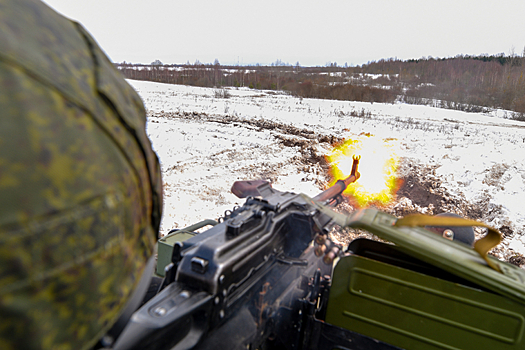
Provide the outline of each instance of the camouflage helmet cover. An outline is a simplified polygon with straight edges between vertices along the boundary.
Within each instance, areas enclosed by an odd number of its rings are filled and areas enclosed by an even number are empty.
[[[0,349],[28,348],[81,349],[91,346],[115,321],[137,283],[153,250],[160,222],[162,199],[159,163],[145,132],[145,111],[139,96],[125,81],[88,33],[78,24],[62,17],[38,0],[0,0]]]

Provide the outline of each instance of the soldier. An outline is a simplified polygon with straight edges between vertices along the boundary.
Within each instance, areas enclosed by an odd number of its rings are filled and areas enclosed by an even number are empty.
[[[82,26],[59,15],[39,0],[0,0],[0,349],[84,349],[93,347],[101,338],[109,345],[141,301],[152,271],[153,251],[160,223],[162,201],[159,163],[145,132],[145,111],[139,96],[125,81],[97,44]]]

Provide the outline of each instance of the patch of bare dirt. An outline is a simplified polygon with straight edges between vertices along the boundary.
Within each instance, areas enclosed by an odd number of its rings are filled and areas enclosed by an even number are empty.
[[[525,267],[525,257],[520,255],[514,255],[507,261],[510,263],[519,267]]]
[[[445,212],[454,213],[464,217],[477,220],[482,218],[487,211],[483,208],[483,203],[470,203],[462,196],[455,194],[451,194],[444,186],[440,178],[435,175],[435,166],[416,164],[406,159],[402,159],[399,172],[402,183],[397,193],[397,198],[396,203],[393,207],[391,213],[397,216],[404,216],[413,213],[422,213],[432,215],[439,214]]]

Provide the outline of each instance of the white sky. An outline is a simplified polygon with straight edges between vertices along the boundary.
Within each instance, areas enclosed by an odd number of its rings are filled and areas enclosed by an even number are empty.
[[[49,5],[68,17],[78,20],[91,32],[113,61],[118,62],[150,63],[159,58],[163,63],[212,62],[216,58],[223,64],[270,64],[278,59],[293,64],[298,62],[302,65],[324,65],[329,62],[356,65],[383,58],[396,57],[403,59],[426,57],[450,57],[458,54],[509,53],[513,50],[521,55],[525,46],[525,0],[476,1],[472,0],[351,0],[300,1],[270,0],[263,1],[241,0],[206,1],[200,0],[92,0],[88,1],[56,0],[44,0]]]

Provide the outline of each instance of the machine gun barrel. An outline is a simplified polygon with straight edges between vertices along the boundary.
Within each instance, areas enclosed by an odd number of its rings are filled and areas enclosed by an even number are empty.
[[[338,202],[337,198],[345,191],[349,184],[356,182],[360,178],[360,174],[358,171],[359,162],[361,157],[353,155],[353,163],[351,173],[348,177],[342,180],[338,180],[334,185],[312,198],[320,202],[331,205],[336,205]],[[259,186],[271,186],[269,182],[264,180],[254,180],[250,181],[236,181],[233,185],[231,191],[234,194],[239,198],[246,198],[250,196],[260,196],[259,190]]]
[[[338,198],[346,189],[348,185],[355,182],[359,179],[360,175],[357,169],[359,164],[360,156],[353,156],[353,163],[351,173],[348,177],[342,180],[338,180],[335,184],[326,190],[314,197],[313,199],[320,202],[328,202],[328,204],[336,203]]]

